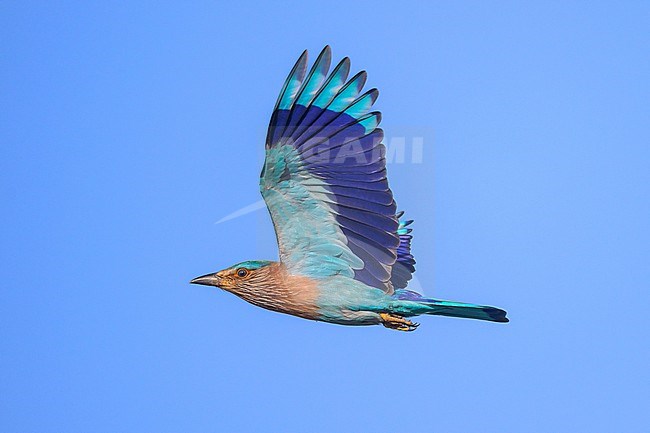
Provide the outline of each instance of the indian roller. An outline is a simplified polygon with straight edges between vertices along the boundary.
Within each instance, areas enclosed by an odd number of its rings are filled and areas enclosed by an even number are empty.
[[[403,212],[398,212],[387,178],[383,131],[378,126],[381,119],[380,111],[370,111],[378,96],[376,88],[361,93],[368,75],[363,70],[349,79],[350,60],[345,56],[328,75],[331,62],[331,49],[326,46],[308,71],[307,50],[303,52],[286,79],[272,114],[265,144],[265,159],[260,178],[260,190],[273,222],[279,249],[279,261],[258,260],[241,262],[218,272],[196,277],[191,283],[221,288],[259,307],[308,319],[344,325],[379,325],[402,331],[413,331],[419,326],[408,318],[424,314],[468,318],[507,323],[506,311],[494,307],[427,298],[406,288],[415,270],[415,261],[411,251],[411,220],[403,220]]]

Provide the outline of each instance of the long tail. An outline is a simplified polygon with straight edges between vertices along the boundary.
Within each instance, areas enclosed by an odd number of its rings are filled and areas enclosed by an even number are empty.
[[[497,322],[510,322],[506,315],[506,311],[495,307],[465,303],[437,300],[431,299],[427,299],[425,303],[423,299],[419,303],[427,308],[424,314],[438,315],[454,317],[458,317],[476,319]]]
[[[422,297],[417,293],[406,290],[398,290],[396,293],[396,299],[402,301],[399,305],[398,309],[403,311],[406,315],[416,315],[425,314],[476,319],[504,323],[509,321],[504,310],[494,307],[465,303],[432,299]]]

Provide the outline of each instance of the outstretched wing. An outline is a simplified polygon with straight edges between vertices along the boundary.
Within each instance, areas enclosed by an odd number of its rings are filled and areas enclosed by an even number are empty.
[[[400,241],[395,203],[386,178],[385,148],[382,143],[383,131],[377,127],[382,115],[370,110],[378,95],[377,88],[360,94],[367,78],[364,70],[347,81],[350,65],[349,58],[344,58],[328,76],[332,50],[327,45],[307,74],[307,51],[302,54],[285,82],[272,115],[266,142],[266,156],[260,182],[260,189],[273,220],[280,251],[280,259],[291,273],[315,277],[341,274],[393,294],[392,269],[397,260]]]

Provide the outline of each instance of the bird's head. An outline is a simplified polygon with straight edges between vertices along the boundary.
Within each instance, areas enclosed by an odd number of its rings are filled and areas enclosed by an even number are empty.
[[[266,281],[269,276],[270,266],[277,262],[267,261],[246,261],[234,265],[223,270],[198,277],[190,281],[190,283],[217,287],[235,293],[258,286]]]

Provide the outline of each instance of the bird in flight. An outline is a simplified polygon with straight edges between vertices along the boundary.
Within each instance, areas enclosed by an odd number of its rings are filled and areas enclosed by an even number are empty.
[[[331,49],[326,45],[308,72],[307,51],[303,52],[286,79],[272,114],[266,140],[266,154],[260,180],[260,190],[272,218],[279,248],[280,261],[253,260],[239,263],[220,271],[195,278],[191,283],[221,288],[259,307],[308,319],[346,325],[379,325],[402,331],[413,331],[419,326],[408,318],[425,314],[478,319],[497,322],[508,322],[505,311],[494,307],[426,298],[420,294],[406,288],[415,270],[415,261],[411,253],[411,220],[403,220],[403,212],[399,212],[387,181],[383,132],[379,127],[381,113],[371,110],[379,91],[374,88],[362,93],[367,75],[363,70],[349,79],[350,60],[346,57],[328,74],[331,62]]]

